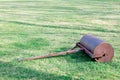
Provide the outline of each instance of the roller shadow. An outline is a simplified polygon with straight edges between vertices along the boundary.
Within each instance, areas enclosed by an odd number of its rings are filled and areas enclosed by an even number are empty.
[[[95,60],[91,58],[83,51],[81,51],[71,54],[69,54],[62,56],[61,57],[64,57],[67,61],[68,62],[74,63],[75,62],[86,62],[95,61]],[[55,51],[59,51],[60,52],[69,50],[70,49],[66,48],[62,47],[64,48],[55,49]],[[60,57],[60,56],[59,56],[56,57]],[[79,50],[79,49],[78,48],[78,50]],[[52,58],[52,57],[51,56],[51,58]]]
[[[89,62],[93,61],[94,63],[95,60],[91,58],[83,51],[79,51],[79,52],[72,54],[69,55],[74,62]],[[69,60],[68,59],[68,61],[69,61]]]
[[[34,80],[71,80],[71,77],[64,76],[60,76],[53,74],[46,73],[39,71],[34,70],[21,67],[11,64],[13,63],[8,62],[4,62],[0,61],[0,77],[5,78],[3,77],[7,78],[6,77],[13,80],[29,80],[27,79]]]

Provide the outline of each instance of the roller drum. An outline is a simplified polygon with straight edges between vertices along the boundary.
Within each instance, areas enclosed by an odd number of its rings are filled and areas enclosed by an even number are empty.
[[[99,44],[104,42],[104,41],[100,39],[93,36],[94,35],[87,35],[89,34],[85,35],[81,38],[80,43],[82,45],[88,49],[89,51],[94,52],[94,50]]]
[[[80,43],[82,46],[83,46],[92,53],[92,57],[98,62],[107,62],[111,60],[113,58],[114,54],[114,50],[110,44],[105,42],[106,41],[104,41],[100,39],[95,37],[96,36],[91,35],[87,35],[89,34],[85,35],[81,38]]]

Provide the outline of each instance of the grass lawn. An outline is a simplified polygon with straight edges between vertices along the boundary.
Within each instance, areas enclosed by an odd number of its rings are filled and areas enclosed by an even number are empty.
[[[120,78],[120,0],[0,0],[0,80],[119,80]],[[82,52],[74,54],[69,55],[50,58],[34,60],[32,61],[23,61],[18,63],[16,59],[22,56],[22,58],[35,56],[47,54],[49,53],[65,51],[73,47],[80,39],[84,34],[92,34],[104,40],[112,45],[115,51],[114,57],[111,62],[105,63],[98,63],[92,60],[86,55]]]

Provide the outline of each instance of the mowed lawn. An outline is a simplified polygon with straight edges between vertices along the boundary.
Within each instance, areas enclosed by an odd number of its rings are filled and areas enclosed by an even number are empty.
[[[120,0],[0,0],[0,80],[119,80],[120,78]],[[92,59],[82,52],[74,54],[56,57],[50,58],[27,61],[17,62],[17,58],[21,58],[30,57],[47,54],[49,53],[65,51],[73,47],[80,39],[84,34],[92,34],[104,40],[109,43],[113,46],[115,52],[112,61],[105,63],[98,63],[92,60]]]

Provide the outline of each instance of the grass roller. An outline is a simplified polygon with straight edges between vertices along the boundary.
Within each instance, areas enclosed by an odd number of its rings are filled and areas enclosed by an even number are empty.
[[[21,61],[29,60],[33,60],[42,58],[46,58],[51,57],[63,55],[76,53],[77,52],[82,51],[87,54],[91,58],[98,62],[107,62],[111,61],[114,55],[114,50],[112,46],[108,43],[103,40],[100,39],[92,35],[87,34],[85,35],[81,38],[79,42],[77,42],[75,46],[71,49],[67,51],[56,53],[47,54],[42,56],[38,56],[29,58],[18,58],[19,63]],[[79,49],[74,49],[77,48]]]

